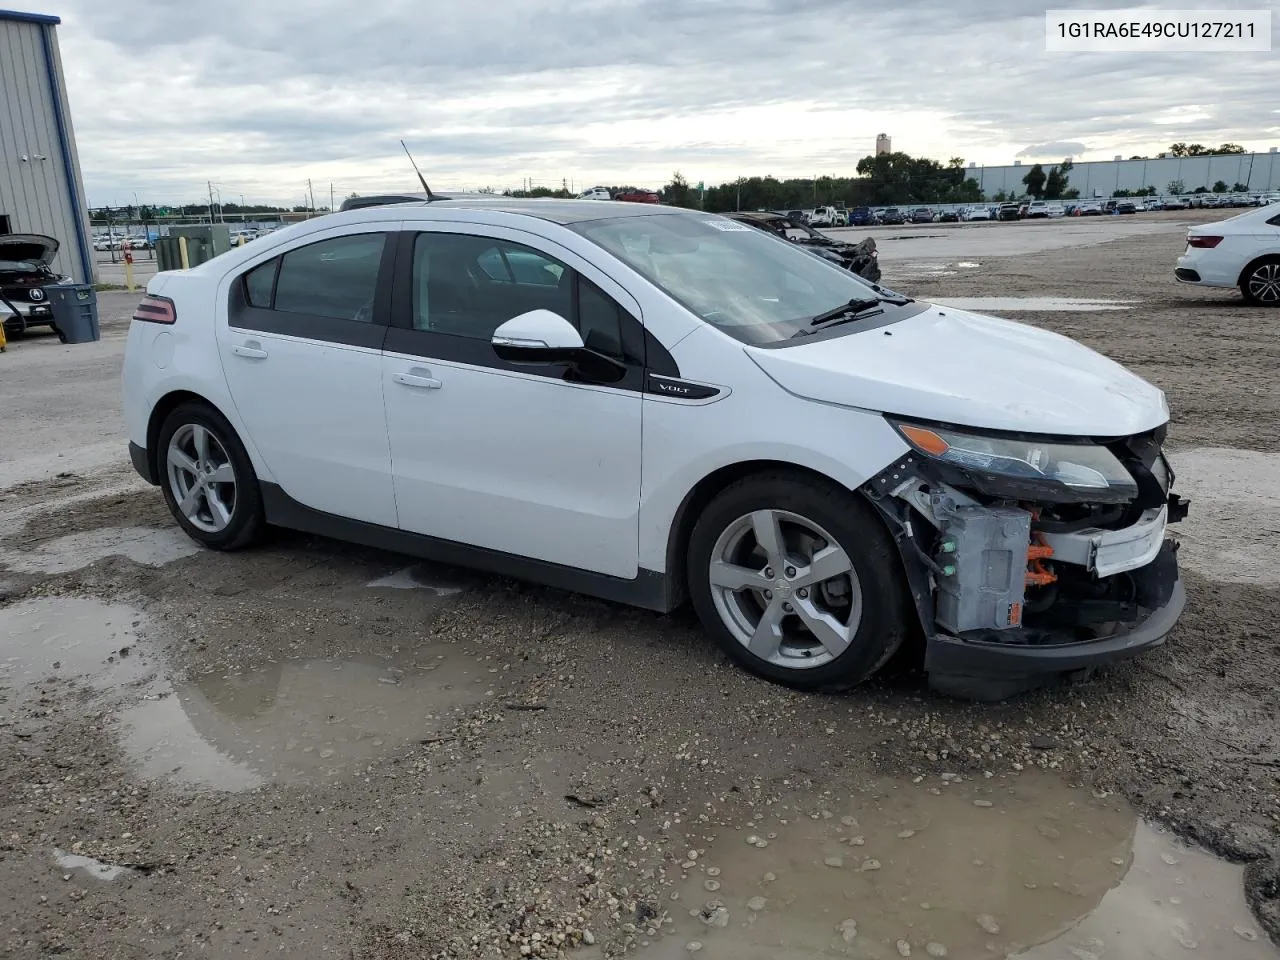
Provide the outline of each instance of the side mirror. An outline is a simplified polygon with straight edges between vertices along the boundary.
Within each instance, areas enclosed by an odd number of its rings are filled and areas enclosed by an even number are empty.
[[[499,326],[492,335],[491,343],[498,357],[512,363],[547,364],[565,363],[570,367],[565,378],[605,384],[619,382],[628,368],[616,360],[587,348],[577,329],[565,318],[550,310],[538,309],[517,316]]]
[[[550,310],[537,309],[517,316],[501,324],[493,333],[491,343],[499,357],[510,362],[545,363],[568,362],[575,361],[586,347],[577,329],[565,318]]]

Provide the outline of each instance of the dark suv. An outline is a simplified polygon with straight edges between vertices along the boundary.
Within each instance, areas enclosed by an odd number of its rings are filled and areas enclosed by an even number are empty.
[[[895,207],[890,207],[885,210],[881,218],[882,224],[893,225],[899,225],[906,222],[906,218],[902,211]]]
[[[877,220],[871,207],[861,206],[850,211],[848,215],[848,226],[868,226],[875,225]]]
[[[35,325],[53,326],[53,317],[44,288],[49,285],[70,282],[70,278],[57,274],[49,267],[59,248],[59,242],[52,237],[30,234],[0,235],[0,314],[8,337],[15,338],[21,336],[28,327]]]
[[[919,207],[912,210],[910,217],[910,222],[914,224],[927,223],[933,222],[934,214],[930,208],[924,207]]]

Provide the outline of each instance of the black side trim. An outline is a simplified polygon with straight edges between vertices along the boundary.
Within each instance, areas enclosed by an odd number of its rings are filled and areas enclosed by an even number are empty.
[[[238,330],[278,334],[350,346],[377,349],[382,347],[387,328],[382,324],[272,311],[246,306],[231,317],[229,326]]]
[[[678,399],[695,400],[708,399],[721,393],[720,389],[700,384],[692,383],[658,375],[651,370],[645,379],[645,392]]]
[[[480,570],[663,613],[674,609],[668,598],[665,573],[641,568],[636,579],[628,580],[346,518],[315,510],[297,502],[275,484],[260,483],[266,519],[271,524],[384,550]]]
[[[150,460],[147,449],[131,441],[128,445],[130,459],[134,468],[143,479],[154,486],[159,484],[153,465]]]

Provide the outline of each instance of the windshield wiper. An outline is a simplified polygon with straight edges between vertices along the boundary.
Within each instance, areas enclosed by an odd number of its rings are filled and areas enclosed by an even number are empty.
[[[813,327],[828,325],[854,318],[880,305],[882,301],[880,297],[874,298],[855,298],[831,310],[817,315],[810,319],[808,326]]]

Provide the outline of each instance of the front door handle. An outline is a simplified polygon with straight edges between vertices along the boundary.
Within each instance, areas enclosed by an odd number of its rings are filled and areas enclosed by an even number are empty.
[[[232,352],[239,356],[255,359],[265,359],[268,355],[267,351],[259,346],[246,344],[242,345],[233,345]]]
[[[430,377],[403,373],[393,375],[395,381],[404,385],[424,389],[440,389],[442,385],[441,381]]]

